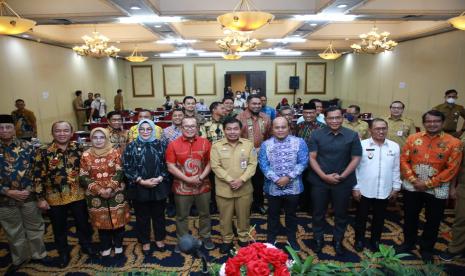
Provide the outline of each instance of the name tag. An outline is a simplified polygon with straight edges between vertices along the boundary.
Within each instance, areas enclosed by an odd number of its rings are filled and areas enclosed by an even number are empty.
[[[241,169],[246,169],[247,167],[247,160],[244,160],[240,162],[240,165]]]
[[[375,149],[369,148],[367,148],[366,151],[375,151]]]
[[[403,137],[403,132],[404,131],[401,130],[397,131],[397,136],[401,137],[402,135]]]

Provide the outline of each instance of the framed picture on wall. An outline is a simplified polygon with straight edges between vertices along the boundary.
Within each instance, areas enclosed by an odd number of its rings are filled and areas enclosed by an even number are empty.
[[[164,96],[185,96],[184,71],[184,64],[163,64],[162,67],[163,74],[163,78]]]
[[[294,92],[293,90],[289,88],[289,85],[290,77],[296,76],[297,67],[297,63],[276,63],[275,66],[275,94],[293,94]]]
[[[209,96],[216,95],[216,77],[215,64],[194,64],[194,92],[196,96],[209,95]]]
[[[306,63],[305,78],[305,94],[326,94],[326,63],[314,63]]]
[[[131,65],[132,81],[133,93],[133,97],[154,97],[153,73],[152,69],[152,65]]]

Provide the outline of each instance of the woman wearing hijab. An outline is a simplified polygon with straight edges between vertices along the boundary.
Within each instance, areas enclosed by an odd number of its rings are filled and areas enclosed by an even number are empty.
[[[282,98],[281,102],[276,106],[276,110],[279,112],[280,109],[285,106],[290,106],[288,102],[287,98],[283,97],[285,98]]]
[[[96,128],[91,131],[90,136],[92,147],[83,153],[80,165],[80,184],[86,188],[86,196],[87,204],[92,225],[98,230],[101,246],[101,256],[105,257],[110,255],[113,246],[116,255],[123,254],[123,248],[122,244],[125,226],[129,220],[129,207],[124,195],[125,184],[123,182],[123,175],[120,150],[113,148],[110,139],[110,134],[107,129],[101,128]]]
[[[155,123],[150,120],[144,119],[139,122],[137,129],[139,134],[138,138],[129,144],[126,148],[123,157],[123,165],[125,174],[128,181],[128,198],[132,200],[136,218],[136,230],[138,239],[142,246],[142,250],[145,256],[151,254],[150,241],[151,225],[152,223],[155,233],[156,247],[161,251],[165,250],[164,240],[166,235],[165,224],[165,211],[166,199],[169,194],[171,186],[171,182],[165,161],[165,153],[168,143],[164,140],[156,139],[155,132]]]

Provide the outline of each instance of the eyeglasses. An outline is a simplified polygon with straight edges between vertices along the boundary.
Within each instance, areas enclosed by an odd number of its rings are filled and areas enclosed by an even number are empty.
[[[183,125],[182,128],[187,129],[194,129],[198,126],[194,125]]]
[[[426,120],[425,119],[424,124],[439,124],[443,122],[442,120]]]
[[[138,131],[141,132],[151,132],[154,130],[151,128],[139,128]]]
[[[343,119],[343,117],[341,116],[337,116],[333,117],[326,117],[325,119],[329,121],[339,121]]]
[[[383,127],[381,128],[374,128],[371,130],[378,132],[385,132],[389,129],[387,127]]]

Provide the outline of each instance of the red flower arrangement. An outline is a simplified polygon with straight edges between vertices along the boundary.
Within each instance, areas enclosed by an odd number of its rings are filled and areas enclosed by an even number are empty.
[[[291,276],[287,266],[288,258],[287,254],[273,246],[268,244],[258,243],[252,243],[251,245],[241,248],[234,257],[228,259],[225,265],[224,274],[227,276],[239,276],[243,275],[252,276],[266,276],[270,275],[277,276]]]

